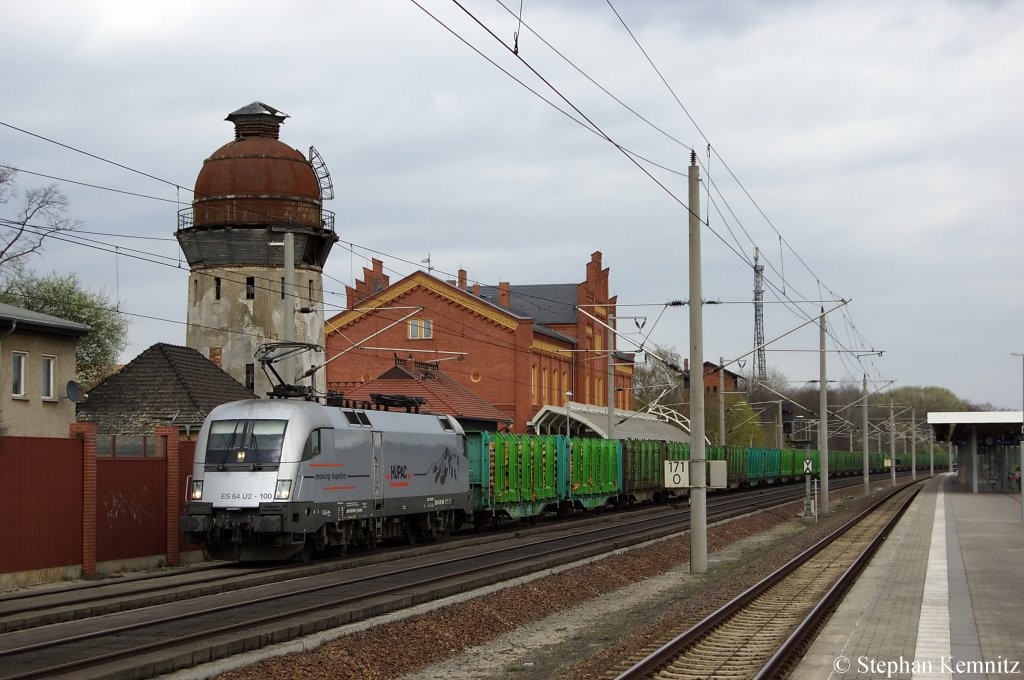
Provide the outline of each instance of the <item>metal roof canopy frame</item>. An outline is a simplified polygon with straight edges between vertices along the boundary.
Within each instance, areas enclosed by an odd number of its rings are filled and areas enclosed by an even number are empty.
[[[951,453],[955,435],[959,433],[970,433],[966,440],[968,457],[966,458],[972,493],[978,493],[978,441],[1006,442],[1012,440],[1020,441],[1022,423],[1024,423],[1024,411],[980,411],[976,412],[928,412],[927,421],[931,428],[936,441],[945,441],[949,443]],[[1022,506],[1022,521],[1024,521],[1024,506]]]
[[[567,417],[574,423],[573,431],[588,431],[601,438],[607,438],[607,408],[575,402],[569,402],[565,407],[549,405],[543,407],[527,424],[536,432],[548,431],[559,434],[564,431]],[[631,438],[654,439],[688,443],[690,439],[689,432],[678,418],[670,423],[666,418],[647,413],[615,409],[615,433],[620,438]]]

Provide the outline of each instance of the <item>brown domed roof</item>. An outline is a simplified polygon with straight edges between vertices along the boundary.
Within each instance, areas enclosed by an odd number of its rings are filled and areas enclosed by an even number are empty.
[[[221,197],[229,195],[259,195],[295,196],[320,200],[320,186],[314,171],[305,157],[297,150],[278,140],[264,137],[251,137],[230,142],[217,150],[205,161],[196,181],[195,192],[197,202],[213,196]]]
[[[217,149],[204,163],[195,183],[195,226],[200,226],[282,223],[301,224],[320,228],[321,188],[314,169],[302,153],[277,139],[280,124],[287,115],[257,101],[227,116],[236,126],[236,139]]]

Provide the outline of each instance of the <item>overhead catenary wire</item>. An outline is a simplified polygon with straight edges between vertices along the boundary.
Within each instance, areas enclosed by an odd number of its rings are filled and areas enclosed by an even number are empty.
[[[781,285],[782,285],[783,297],[784,300],[785,296],[784,294],[786,289],[785,286],[785,282],[786,284],[784,273],[783,275]],[[781,234],[779,234],[780,244],[781,247],[781,243],[782,239]],[[718,152],[716,148],[715,153],[717,158],[718,156]],[[733,241],[736,241],[738,244],[738,238],[737,240],[734,236]],[[844,312],[844,318],[846,315],[845,310]],[[336,281],[338,280],[336,279],[331,279]],[[69,146],[68,148],[74,148]],[[789,246],[788,242],[786,245]],[[611,6],[611,3],[608,4]],[[732,174],[731,172],[730,170],[730,174]],[[177,188],[181,188],[180,186]],[[766,218],[767,220],[767,216],[765,216]],[[772,225],[773,227],[774,229],[774,225]],[[759,208],[758,208],[759,210],[761,209]],[[328,278],[330,278],[329,275]],[[174,185],[177,186],[179,185]],[[867,344],[869,343],[864,343]]]
[[[556,88],[542,76],[519,55],[518,54],[514,56],[519,59],[529,69],[537,75],[537,77],[556,93],[561,98],[569,104],[575,111],[592,125],[598,130],[600,131],[599,127],[577,107],[574,104],[561,94],[561,92]],[[721,235],[716,230],[712,228],[707,224],[705,220],[702,220],[706,227],[725,245],[742,259],[745,261],[747,261],[743,254],[741,249],[735,248],[729,245]],[[453,3],[469,16],[479,25],[486,31],[494,37],[500,44],[500,39],[497,39],[497,36],[494,36],[493,32],[470,12],[460,3],[456,0],[453,0]],[[634,163],[652,179],[668,193],[674,198],[682,204],[676,196],[655,178],[648,173],[640,164],[636,162],[634,158],[630,160],[634,160]],[[734,179],[738,184],[740,184],[738,179],[732,171],[721,157],[717,150],[714,150],[715,157],[719,158],[723,165]],[[657,67],[653,63],[649,56],[643,48],[639,43],[639,42],[628,28],[626,25],[627,30],[633,37],[638,46],[645,55],[645,56],[651,64],[653,68],[657,71]],[[689,112],[685,110],[685,107],[671,88],[666,81],[666,87],[672,92],[673,96],[677,101],[681,108],[686,112],[688,117],[693,118],[689,114]],[[767,215],[764,215],[763,210],[761,210],[760,206],[756,206],[756,204],[745,188],[743,188],[744,192],[751,201],[753,203],[754,203],[758,210],[765,218],[767,221]],[[621,149],[617,143],[606,135],[601,130],[601,135],[608,141]],[[432,15],[430,16],[443,25],[448,30],[454,34],[458,35],[455,31],[446,25],[438,19]],[[813,274],[813,270],[810,269],[803,260],[803,259],[797,256],[799,261],[804,265],[807,270]],[[709,146],[709,153],[713,150],[711,147],[710,142],[702,132],[701,133],[702,137],[706,140]],[[785,283],[783,283],[779,290],[783,291],[783,297],[787,297],[785,294],[786,288]],[[771,225],[773,229],[779,236],[781,239],[781,233],[772,225]],[[414,4],[423,9],[420,5],[413,0]],[[469,43],[459,35],[459,39],[463,41]],[[836,339],[834,335],[830,333],[830,335],[834,340]],[[816,280],[820,281],[820,277],[815,276]],[[699,128],[694,120],[694,126]],[[621,22],[621,15],[620,16],[616,10],[616,14],[620,17]],[[660,71],[658,71],[660,77],[664,80],[663,76],[660,76]],[[830,294],[833,291],[829,290]],[[624,20],[622,23],[625,25]],[[612,8],[614,12],[614,7],[612,7]],[[836,297],[840,297],[837,294]],[[790,247],[792,251],[792,247],[790,246]],[[608,4],[611,6],[611,3]],[[630,154],[626,154],[627,156]],[[787,242],[787,246],[789,245]]]

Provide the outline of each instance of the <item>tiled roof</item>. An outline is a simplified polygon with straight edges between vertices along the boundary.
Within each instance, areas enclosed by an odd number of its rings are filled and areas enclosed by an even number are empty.
[[[509,309],[518,316],[532,318],[539,324],[577,324],[576,306],[578,302],[578,283],[557,284],[515,285],[510,286]],[[498,286],[481,286],[481,297],[497,305],[499,294]]]
[[[377,378],[345,393],[343,398],[357,402],[371,400],[370,394],[389,394],[423,398],[425,402],[420,410],[447,414],[460,418],[508,423],[513,422],[510,417],[472,392],[439,369],[409,362],[404,365],[396,365]]]
[[[157,343],[143,352],[117,372],[90,391],[86,400],[77,404],[77,420],[95,422],[99,434],[141,435],[150,434],[156,425],[187,425],[198,426],[215,406],[231,401],[256,398],[253,393],[194,349],[162,343]]]

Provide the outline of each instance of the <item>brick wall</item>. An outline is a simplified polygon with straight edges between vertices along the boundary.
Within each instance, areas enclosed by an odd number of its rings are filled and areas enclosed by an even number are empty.
[[[535,332],[533,322],[510,315],[472,295],[465,270],[459,270],[458,279],[445,284],[419,271],[390,286],[381,261],[373,259],[372,268],[363,268],[363,279],[348,288],[349,307],[376,307],[376,311],[365,313],[345,312],[327,322],[326,350],[329,357],[351,348],[353,342],[361,345],[326,366],[328,384],[344,392],[344,386],[376,378],[394,365],[394,356],[422,361],[453,357],[430,352],[464,352],[463,359],[441,362],[442,370],[512,418],[514,432],[525,432],[526,424],[545,404],[564,405],[566,391],[573,391],[573,401],[602,405],[607,404],[607,361],[594,358],[607,351],[606,329],[579,310],[576,323],[552,327],[560,333],[577,339],[576,346]],[[608,297],[609,269],[602,267],[600,252],[594,252],[586,266],[586,279],[578,285],[577,304],[604,322],[615,310],[616,297]],[[386,327],[407,314],[431,321],[432,338],[411,338],[407,319],[390,328]],[[616,371],[615,388],[623,388],[616,405],[632,408],[632,371],[620,368]],[[558,352],[559,349],[588,350],[584,352]],[[399,348],[374,351],[365,347]]]

